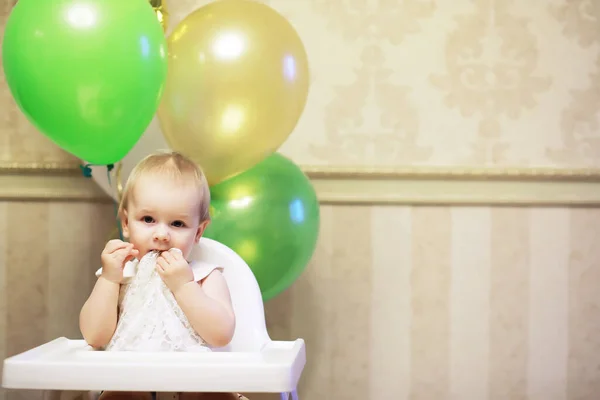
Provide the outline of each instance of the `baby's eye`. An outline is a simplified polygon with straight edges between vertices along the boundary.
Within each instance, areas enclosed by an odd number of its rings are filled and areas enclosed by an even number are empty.
[[[142,220],[144,223],[148,223],[149,224],[154,222],[154,219],[150,216],[144,216],[142,219]]]
[[[185,227],[185,223],[182,221],[174,221],[173,224],[173,226],[178,228]]]

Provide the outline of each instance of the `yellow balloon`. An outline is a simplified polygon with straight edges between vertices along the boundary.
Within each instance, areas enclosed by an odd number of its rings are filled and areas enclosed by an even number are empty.
[[[152,7],[157,17],[157,18],[163,29],[166,32],[168,25],[168,13],[165,2],[162,0],[149,0],[150,4]]]
[[[304,109],[308,96],[309,75],[306,51],[298,34],[287,20],[267,5],[248,0],[220,0],[197,9],[180,23],[168,39],[169,53],[169,69],[162,100],[157,113],[165,139],[171,148],[190,156],[202,166],[211,186],[251,167],[276,151],[293,131]]]

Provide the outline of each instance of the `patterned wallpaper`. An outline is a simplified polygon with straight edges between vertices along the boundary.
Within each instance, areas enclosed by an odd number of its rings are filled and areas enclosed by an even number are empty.
[[[592,0],[546,1],[482,0],[347,0],[342,2],[326,0],[269,0],[269,4],[286,16],[298,30],[306,46],[312,69],[312,82],[309,103],[297,128],[282,150],[303,164],[330,165],[470,165],[582,167],[599,167],[600,139],[598,113],[600,105],[600,3]],[[176,1],[167,1],[173,16],[173,24],[204,1]]]
[[[302,165],[401,166],[411,165],[470,166],[505,166],[600,167],[600,2],[593,0],[552,0],[538,1],[494,0],[301,0],[265,0],[295,26],[306,46],[311,66],[312,82],[308,104],[298,126],[280,150]],[[59,161],[71,159],[35,131],[16,109],[3,83],[0,101],[10,106],[0,119],[0,161],[26,161],[32,148],[39,161]],[[207,2],[202,0],[167,0],[171,29],[189,13]],[[5,19],[14,0],[2,0],[0,23]],[[19,129],[5,130],[10,125]]]

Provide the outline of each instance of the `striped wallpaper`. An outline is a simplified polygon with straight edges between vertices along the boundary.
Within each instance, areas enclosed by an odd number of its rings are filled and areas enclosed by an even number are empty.
[[[95,281],[94,272],[100,261],[99,256],[106,241],[113,230],[112,219],[114,211],[111,205],[62,202],[0,202],[0,360],[60,336],[81,338],[78,326],[78,314]],[[11,391],[7,393],[0,388],[0,400],[40,399],[41,392]]]
[[[275,339],[305,338],[309,358],[300,389],[301,398],[308,400],[334,399],[347,400],[390,398],[397,400],[514,400],[595,400],[600,392],[600,245],[600,213],[599,209],[415,207],[322,206],[322,231],[316,255],[304,274],[289,291],[265,305],[270,334]],[[5,202],[0,207],[0,253],[0,357],[6,357],[59,336],[80,337],[76,316],[92,285],[99,254],[111,230],[112,207],[108,205],[69,203],[25,203]],[[40,393],[20,392],[0,393],[0,400],[36,399]],[[254,399],[274,398],[258,395]]]
[[[485,400],[532,400],[597,399],[600,395],[600,220],[599,209],[576,209],[380,207],[323,207],[323,226],[317,254],[307,271],[291,290],[267,305],[271,335],[283,338],[299,336],[307,339],[308,363],[301,389],[304,399]]]

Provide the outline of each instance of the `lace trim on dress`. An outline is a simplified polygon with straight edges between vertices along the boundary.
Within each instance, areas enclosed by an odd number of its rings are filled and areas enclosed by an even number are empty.
[[[158,252],[150,252],[140,260],[135,274],[129,285],[121,285],[118,322],[115,332],[105,350],[110,351],[210,351],[203,340],[194,330],[169,289],[158,274],[155,268]]]

